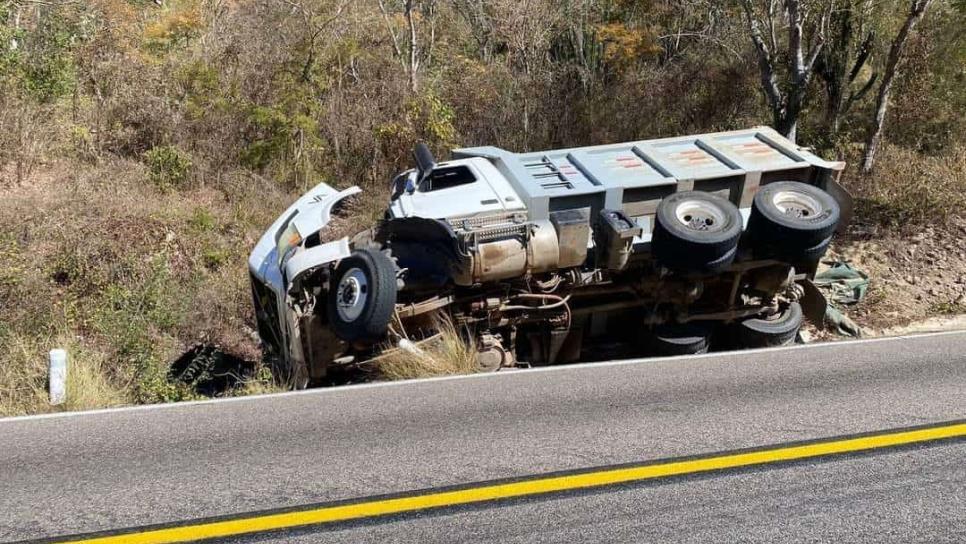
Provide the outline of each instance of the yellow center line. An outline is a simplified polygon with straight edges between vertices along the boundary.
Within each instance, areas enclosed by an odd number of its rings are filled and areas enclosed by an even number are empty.
[[[192,522],[176,527],[138,530],[97,537],[62,540],[66,542],[90,544],[148,544],[184,542],[294,528],[461,505],[638,482],[668,477],[815,458],[930,442],[939,440],[966,437],[966,423],[954,423],[910,430],[885,432],[879,434],[794,445],[778,446],[747,452],[721,454],[695,459],[661,462],[637,466],[604,469],[565,475],[537,477],[506,483],[487,483],[461,489],[445,491],[427,491],[404,497],[370,500],[352,504],[312,507],[297,511],[264,514],[244,515],[229,520]]]

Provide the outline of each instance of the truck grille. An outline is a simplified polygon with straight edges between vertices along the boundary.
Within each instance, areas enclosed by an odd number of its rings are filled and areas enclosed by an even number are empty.
[[[504,213],[482,216],[447,219],[455,234],[461,238],[463,242],[469,244],[513,237],[521,237],[526,238],[530,224],[527,220],[525,214],[517,212],[518,213]]]

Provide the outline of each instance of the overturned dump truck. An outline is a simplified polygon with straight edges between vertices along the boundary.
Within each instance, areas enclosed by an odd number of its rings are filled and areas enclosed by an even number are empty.
[[[365,364],[401,344],[433,338],[442,319],[451,323],[477,351],[481,369],[562,363],[635,355],[701,354],[711,347],[762,347],[792,343],[808,310],[823,303],[809,282],[834,233],[847,218],[852,202],[837,182],[844,163],[827,162],[765,127],[746,130],[531,153],[515,153],[494,147],[457,148],[448,162],[437,162],[425,145],[415,147],[416,167],[393,178],[385,219],[351,237],[328,239],[325,230],[337,205],[361,192],[357,186],[339,190],[322,183],[303,196],[272,225],[250,255],[250,269],[259,334],[267,350],[281,362],[298,388],[321,379],[336,366]]]

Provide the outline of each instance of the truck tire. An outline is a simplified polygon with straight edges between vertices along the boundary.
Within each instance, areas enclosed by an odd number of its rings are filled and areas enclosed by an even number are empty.
[[[740,211],[729,201],[711,193],[696,191],[687,191],[673,194],[663,199],[658,206],[652,240],[652,253],[659,264],[674,270],[686,272],[714,272],[727,267],[733,262],[743,225]]]
[[[816,247],[832,236],[838,225],[840,217],[840,207],[833,197],[819,188],[800,182],[785,181],[769,183],[760,188],[754,199],[749,221],[748,229],[759,253],[776,253],[782,256],[794,257],[799,255],[802,251]]]
[[[792,263],[798,265],[807,267],[816,264],[826,253],[830,245],[832,238],[829,237],[813,247],[804,249],[797,256],[797,260]]]
[[[653,331],[650,338],[650,344],[651,350],[655,355],[666,356],[686,355],[707,353],[709,349],[712,330],[711,326],[705,323],[695,323],[681,324],[666,324],[657,326]]]
[[[757,348],[781,346],[789,345],[793,343],[803,322],[803,313],[799,302],[792,302],[779,313],[770,318],[751,318],[737,323],[737,337],[742,348]]]
[[[397,293],[395,267],[391,259],[382,252],[368,249],[359,249],[341,261],[333,273],[328,295],[327,316],[332,331],[340,338],[349,342],[375,342],[384,337],[393,314]]]

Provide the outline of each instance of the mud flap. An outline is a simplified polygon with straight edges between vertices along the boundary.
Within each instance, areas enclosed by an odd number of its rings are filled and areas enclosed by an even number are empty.
[[[853,209],[854,207],[852,195],[838,182],[838,176],[832,177],[830,176],[826,181],[823,189],[833,197],[839,205],[840,209],[840,220],[836,230],[837,234],[843,234],[851,222],[853,217]]]
[[[313,313],[302,317],[299,324],[305,368],[307,375],[307,382],[323,380],[327,375],[330,365],[337,355],[346,351],[346,344],[330,330],[317,313]]]
[[[804,295],[799,301],[806,319],[819,329],[823,329],[825,325],[825,318],[829,305],[828,301],[824,295],[810,279],[805,279],[800,281],[800,285],[803,287]]]

